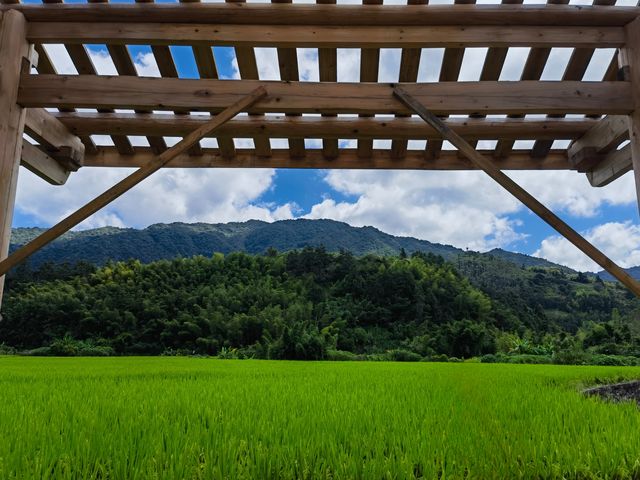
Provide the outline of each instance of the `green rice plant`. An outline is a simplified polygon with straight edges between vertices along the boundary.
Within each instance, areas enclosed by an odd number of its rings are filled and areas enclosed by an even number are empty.
[[[67,479],[487,479],[535,478],[539,479],[640,478],[640,413],[635,403],[612,404],[583,396],[580,390],[589,384],[640,378],[640,367],[580,367],[549,365],[511,365],[474,363],[306,362],[227,360],[179,357],[131,358],[76,358],[0,357],[0,478]]]

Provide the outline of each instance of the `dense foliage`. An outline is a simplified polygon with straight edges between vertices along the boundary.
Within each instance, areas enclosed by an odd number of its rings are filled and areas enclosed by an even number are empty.
[[[0,342],[19,350],[62,355],[91,354],[151,354],[192,353],[236,357],[291,359],[316,359],[383,354],[394,360],[457,358],[497,354],[538,355],[578,364],[583,353],[640,357],[640,336],[637,330],[636,301],[616,284],[555,269],[522,266],[477,254],[467,254],[455,264],[431,254],[357,257],[347,252],[329,253],[321,248],[307,248],[280,255],[273,248],[262,255],[234,254],[159,261],[145,265],[139,261],[110,263],[100,269],[84,262],[71,266],[46,264],[33,271],[27,265],[13,272],[3,307],[4,320],[0,324]]]

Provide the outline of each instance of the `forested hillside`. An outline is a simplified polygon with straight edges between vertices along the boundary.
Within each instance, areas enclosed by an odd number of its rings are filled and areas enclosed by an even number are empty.
[[[328,220],[311,220],[300,219],[269,223],[255,220],[242,223],[212,224],[187,224],[181,223],[153,225],[142,230],[108,227],[86,231],[70,232],[57,241],[38,252],[30,260],[31,265],[38,266],[48,262],[59,263],[84,261],[98,265],[111,261],[135,259],[144,263],[164,259],[172,259],[178,256],[189,257],[196,255],[210,256],[215,252],[225,253],[238,252],[262,254],[270,247],[282,252],[309,247],[323,247],[330,252],[348,251],[357,256],[368,254],[385,255],[396,255],[402,248],[409,254],[417,251],[438,255],[450,260],[464,252],[454,247],[408,237],[397,237],[382,232],[372,227],[353,227],[345,223]],[[495,250],[489,253],[495,257],[504,258],[519,265],[534,266],[558,266],[546,260],[501,250]],[[11,246],[12,250],[29,241],[44,230],[37,228],[19,228],[13,230]]]
[[[640,338],[638,328],[638,301],[618,284],[556,268],[526,267],[485,255],[466,253],[449,262],[436,255],[401,252],[392,256],[355,256],[349,252],[331,253],[319,247],[283,253],[270,249],[262,255],[237,253],[159,261],[147,264],[137,261],[110,263],[100,269],[85,262],[74,266],[46,264],[34,271],[22,266],[9,281],[0,328],[0,342],[20,350],[40,349],[42,353],[69,354],[79,353],[126,354],[198,353],[263,358],[292,358],[297,359],[342,358],[346,355],[385,355],[400,359],[467,357],[510,352],[572,358],[586,353],[640,356]]]

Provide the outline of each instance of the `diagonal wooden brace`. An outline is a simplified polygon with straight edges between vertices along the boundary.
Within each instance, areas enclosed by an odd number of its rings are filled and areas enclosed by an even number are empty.
[[[640,284],[625,271],[583,237],[493,164],[491,160],[481,154],[463,138],[449,127],[414,98],[399,87],[395,87],[393,93],[402,103],[411,109],[436,130],[470,160],[537,215],[595,262],[617,279],[636,295],[640,298]]]
[[[157,171],[174,158],[185,152],[203,137],[211,133],[262,98],[267,94],[265,87],[260,87],[227,108],[217,115],[213,119],[192,132],[175,145],[150,161],[145,165],[106,191],[18,250],[0,262],[0,276],[5,275],[9,270],[35,252],[71,229]]]

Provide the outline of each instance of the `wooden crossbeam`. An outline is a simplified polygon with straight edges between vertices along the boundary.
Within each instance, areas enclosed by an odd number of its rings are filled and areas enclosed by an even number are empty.
[[[395,88],[394,93],[403,103],[411,108],[425,121],[441,133],[442,137],[449,141],[473,163],[524,204],[586,255],[617,279],[638,297],[640,297],[640,284],[625,271],[593,245],[499,169],[489,158],[482,155],[426,108],[417,100],[400,88]]]
[[[0,262],[0,276],[4,276],[9,270],[46,245],[65,233],[157,171],[173,159],[187,151],[205,135],[210,133],[266,95],[266,89],[260,87],[225,109],[213,119],[192,132],[175,145],[158,156],[154,156],[143,166],[94,199],[30,242],[20,248]]]
[[[633,169],[631,145],[627,145],[622,148],[611,152],[605,155],[599,157],[599,163],[590,171],[586,173],[588,180],[593,187],[602,187],[607,185]]]
[[[61,185],[65,184],[70,174],[70,170],[63,167],[60,162],[52,157],[46,152],[24,140],[23,139],[21,157],[21,165],[52,185]]]
[[[461,158],[456,151],[443,151],[438,159],[426,162],[422,151],[409,150],[402,159],[393,158],[391,150],[374,149],[367,158],[360,157],[356,149],[340,149],[336,158],[326,159],[321,149],[307,149],[304,158],[293,157],[288,149],[272,149],[272,157],[260,157],[251,149],[237,149],[235,157],[231,159],[224,157],[218,149],[204,149],[202,156],[180,155],[164,166],[167,168],[275,168],[336,169],[388,169],[411,170],[476,170],[476,166],[465,158]],[[501,169],[510,170],[565,170],[570,169],[565,151],[551,151],[545,159],[532,161],[528,151],[514,151],[506,158],[497,162]],[[149,148],[136,147],[135,155],[120,155],[114,147],[100,147],[98,153],[86,156],[85,167],[137,167],[145,164],[154,156]]]
[[[616,149],[624,140],[628,139],[629,133],[629,124],[627,116],[621,116],[609,115],[598,121],[581,137],[572,142],[568,150],[568,154],[569,160],[573,167],[581,171],[590,171],[598,167],[603,160],[604,155]]]
[[[268,97],[252,106],[252,113],[375,113],[409,114],[409,109],[395,101],[386,85],[376,84],[246,81],[194,80],[163,78],[148,78],[96,76],[22,75],[18,100],[21,105],[28,107],[69,107],[180,110],[219,111],[261,85],[269,90]],[[631,85],[627,82],[535,82],[456,82],[412,84],[402,84],[404,89],[437,114],[517,114],[538,113],[629,114],[632,108]]]
[[[614,8],[570,5],[336,5],[272,4],[216,4],[212,3],[192,4],[118,4],[105,5],[97,4],[88,5],[78,4],[44,5],[30,4],[0,5],[0,11],[16,9],[22,12],[29,22],[142,23],[182,23],[213,24],[289,25],[362,26],[370,25],[389,26],[489,25],[498,26],[624,26],[640,15],[640,9],[636,7],[618,7]]]
[[[583,47],[617,48],[624,45],[624,31],[622,27],[541,27],[537,26],[503,27],[490,26],[484,27],[453,26],[425,27],[382,27],[355,26],[347,28],[326,26],[238,25],[177,25],[133,23],[125,24],[105,23],[95,24],[88,28],[86,22],[30,23],[27,38],[34,43],[57,43],[74,44],[101,43],[130,45],[134,44],[153,45],[205,45],[247,47],[309,48],[443,48],[486,47]]]
[[[67,127],[57,118],[52,114],[43,109],[35,108],[37,109],[27,109],[25,121],[25,131],[42,146],[49,156],[54,158],[68,170],[74,171],[81,167],[83,162],[85,147],[79,137],[69,131]],[[32,161],[32,168],[35,168],[36,163]],[[42,161],[36,164],[44,164]]]
[[[296,138],[395,139],[433,139],[440,138],[434,129],[418,118],[388,118],[324,117],[269,115],[264,117],[240,117],[233,119],[218,130],[217,135],[234,135],[244,138],[261,133],[273,138]],[[51,114],[76,135],[102,134],[107,135],[126,133],[132,135],[181,136],[208,121],[208,117],[201,115],[191,115],[112,113],[106,114],[86,112],[66,112]],[[599,123],[593,119],[552,119],[548,120],[493,118],[448,118],[446,124],[467,139],[493,139],[499,135],[504,138],[521,139],[580,139]]]

